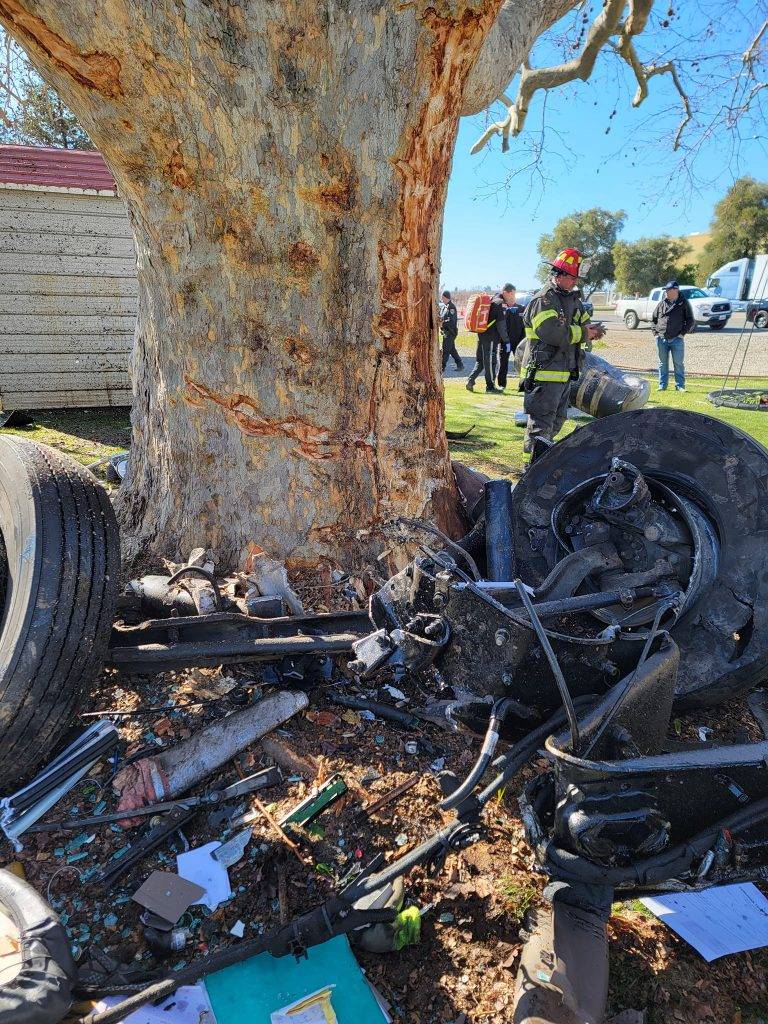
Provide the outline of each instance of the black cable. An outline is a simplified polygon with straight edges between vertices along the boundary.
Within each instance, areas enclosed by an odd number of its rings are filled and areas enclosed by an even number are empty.
[[[566,723],[567,717],[565,709],[560,709],[547,720],[493,762],[493,767],[502,770],[475,798],[478,809],[482,808],[502,787],[508,783],[533,756],[544,741]],[[599,699],[598,695],[591,694],[581,696],[574,701],[574,707],[581,711],[585,711],[592,707]]]
[[[446,810],[454,807],[461,803],[472,791],[479,780],[485,772],[492,759],[499,737],[499,730],[512,705],[512,701],[508,698],[502,698],[494,703],[491,712],[488,725],[479,756],[470,772],[456,790],[440,802],[440,808]]]
[[[544,628],[538,616],[522,581],[518,578],[514,580],[515,587],[526,610],[547,658],[555,678],[568,719],[571,736],[571,747],[574,754],[578,753],[579,741],[579,728],[572,699],[563,674]]]
[[[213,574],[207,570],[197,566],[185,566],[180,569],[169,578],[167,585],[169,589],[183,577],[191,575],[199,576],[210,584],[214,593],[217,613],[222,611],[223,601],[219,586]]]
[[[405,517],[398,517],[396,523],[407,526],[412,529],[419,529],[438,538],[452,551],[464,560],[468,566],[475,580],[481,580],[481,575],[477,566],[474,560],[470,554],[449,538],[441,531],[437,528],[429,524]]]

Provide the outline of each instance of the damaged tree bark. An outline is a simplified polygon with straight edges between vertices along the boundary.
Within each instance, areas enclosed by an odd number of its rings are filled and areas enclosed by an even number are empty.
[[[140,300],[133,368],[134,401],[131,461],[119,502],[127,555],[181,555],[197,544],[214,548],[225,560],[238,560],[251,540],[293,564],[351,563],[380,551],[380,527],[398,514],[431,519],[450,533],[458,528],[458,508],[445,435],[434,307],[442,214],[462,96],[486,37],[499,50],[498,28],[491,32],[502,0],[436,3],[250,2],[238,4],[134,0],[0,0],[0,20],[78,116],[108,161],[128,205],[137,245]],[[576,1],[506,4],[504,29],[517,19],[532,35],[505,42],[509,76],[541,30]],[[499,85],[485,81],[481,67],[472,78],[470,107]]]

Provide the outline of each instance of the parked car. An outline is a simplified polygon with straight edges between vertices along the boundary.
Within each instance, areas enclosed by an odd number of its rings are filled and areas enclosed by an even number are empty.
[[[682,286],[679,291],[690,303],[697,326],[706,324],[713,330],[720,329],[726,325],[732,313],[731,302],[707,295],[701,288],[691,286]],[[641,322],[650,322],[654,310],[663,295],[663,288],[657,287],[652,290],[649,296],[631,299],[622,299],[617,302],[616,309],[617,315],[621,317],[629,329],[636,329]]]
[[[754,323],[755,328],[763,328],[768,327],[768,299],[763,299],[757,302],[750,302],[747,306],[746,323]]]

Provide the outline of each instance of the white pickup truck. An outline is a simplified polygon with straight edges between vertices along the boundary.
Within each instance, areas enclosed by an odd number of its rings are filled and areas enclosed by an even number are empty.
[[[679,291],[690,303],[697,326],[704,323],[714,330],[723,328],[727,323],[732,313],[731,303],[716,296],[707,295],[701,288],[690,286],[682,286]],[[616,314],[623,319],[628,329],[636,329],[641,322],[650,322],[654,309],[665,293],[662,287],[657,287],[651,291],[650,296],[633,299],[622,299],[617,302]]]

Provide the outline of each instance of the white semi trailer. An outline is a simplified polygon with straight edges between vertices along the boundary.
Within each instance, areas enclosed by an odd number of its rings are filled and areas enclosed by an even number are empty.
[[[768,254],[760,254],[754,257],[747,257],[730,261],[719,268],[707,279],[707,289],[711,294],[730,300],[734,309],[744,309],[748,301],[758,301],[768,298]]]

